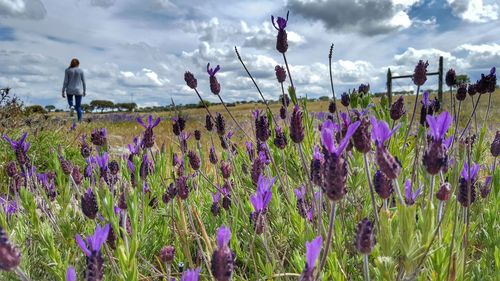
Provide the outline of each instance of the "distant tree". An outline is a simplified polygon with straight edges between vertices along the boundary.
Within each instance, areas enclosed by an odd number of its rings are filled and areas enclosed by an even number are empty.
[[[327,96],[322,96],[317,99],[320,101],[328,101],[331,99]]]
[[[53,105],[46,105],[45,108],[48,112],[50,112],[56,109],[57,108]]]
[[[115,108],[119,110],[120,111],[124,110],[130,112],[135,111],[133,110],[137,109],[137,104],[135,103],[117,103],[116,105],[115,103]]]
[[[46,110],[40,105],[33,105],[25,107],[25,113],[26,115],[35,114],[41,114],[46,113]]]
[[[203,101],[207,107],[208,107],[212,105],[212,103],[206,100],[203,100]],[[202,108],[204,107],[202,102],[200,101],[198,104],[197,108]]]
[[[83,104],[82,103],[81,108],[85,113],[91,113],[93,109],[93,107],[88,104]]]
[[[93,108],[101,111],[101,113],[105,110],[111,110],[114,108],[114,104],[112,101],[104,100],[93,100],[90,102],[90,106],[93,107]]]
[[[456,78],[456,82],[458,85],[462,84],[466,84],[470,83],[470,78],[465,74],[460,74],[462,75],[457,75]]]

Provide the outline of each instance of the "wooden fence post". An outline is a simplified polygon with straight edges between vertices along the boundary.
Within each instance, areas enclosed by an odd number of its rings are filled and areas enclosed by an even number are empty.
[[[441,103],[442,103],[443,97],[443,58],[441,55],[439,58],[439,67],[438,74],[439,78],[438,91],[438,98],[440,102]]]
[[[392,103],[392,74],[390,68],[388,68],[387,77],[387,95],[389,103],[390,106]]]

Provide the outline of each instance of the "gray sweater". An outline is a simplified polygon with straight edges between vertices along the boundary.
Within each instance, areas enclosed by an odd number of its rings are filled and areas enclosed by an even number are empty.
[[[65,76],[62,90],[63,94],[65,91],[67,95],[84,95],[82,94],[86,92],[86,87],[84,75],[83,71],[79,68],[77,67],[73,67],[75,68],[67,68],[65,71]]]

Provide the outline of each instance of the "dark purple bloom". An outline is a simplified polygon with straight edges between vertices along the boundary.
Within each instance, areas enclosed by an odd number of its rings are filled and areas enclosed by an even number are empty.
[[[76,185],[80,185],[83,180],[83,175],[82,175],[78,166],[73,166],[72,172],[71,175]]]
[[[186,121],[182,116],[172,117],[172,128],[174,135],[179,136],[184,129],[185,129],[185,125]]]
[[[107,132],[106,128],[102,128],[100,129],[94,129],[91,134],[91,141],[94,145],[102,147],[107,145]]]
[[[117,175],[119,171],[119,165],[117,161],[115,160],[111,160],[113,161],[109,162],[108,166],[109,170],[113,175]]]
[[[3,211],[7,218],[8,218],[14,214],[18,211],[18,205],[16,200],[8,200],[6,199],[2,196],[0,196],[0,206],[1,206]]]
[[[294,193],[297,198],[297,210],[301,217],[306,218],[307,214],[307,210],[305,198],[306,193],[305,186],[301,186],[301,188],[299,189],[294,189]]]
[[[421,194],[422,190],[422,186],[419,187],[416,191],[416,192],[413,191],[412,184],[410,179],[407,179],[404,186],[405,190],[405,202],[407,205],[411,205],[415,204],[417,197]]]
[[[288,12],[287,15],[286,19],[281,17],[278,17],[275,24],[274,16],[271,16],[272,23],[273,25],[278,31],[276,46],[276,49],[281,53],[286,53],[286,52],[288,48],[287,33],[285,29],[287,24],[288,18]]]
[[[290,98],[289,98],[288,94],[282,94],[284,95],[280,95],[280,98],[282,105],[285,109],[285,111],[288,106],[289,106],[290,102]]]
[[[108,168],[109,156],[107,152],[106,152],[101,156],[95,156],[95,163],[97,163],[100,169],[100,178],[102,178],[106,181],[108,177]]]
[[[376,146],[376,157],[377,163],[382,171],[388,178],[392,180],[397,178],[401,171],[401,164],[390,153],[387,149],[384,144],[394,133],[399,127],[399,125],[391,131],[387,123],[383,120],[377,121],[375,117],[372,116],[371,118],[372,128],[373,126],[371,138],[374,142]]]
[[[147,155],[148,154],[144,154],[143,159],[140,166],[139,170],[139,174],[142,180],[145,180],[149,174],[150,175],[154,170],[154,165],[152,161],[150,161]]]
[[[286,147],[287,143],[287,139],[281,128],[282,127],[276,126],[275,129],[275,134],[274,143],[278,148],[283,150]]]
[[[133,163],[130,159],[127,159],[127,166],[130,173],[130,177],[132,186],[134,187],[136,186],[136,182],[135,177],[136,177],[135,172],[135,167]]]
[[[359,89],[358,87],[358,92],[361,93],[366,94],[368,93],[370,89],[370,85],[368,84],[360,84]]]
[[[315,280],[314,277],[314,270],[316,266],[316,262],[318,259],[321,252],[322,246],[322,238],[321,236],[317,236],[317,237],[309,242],[306,242],[305,246],[306,248],[306,264],[301,276],[300,276],[299,280],[302,281],[311,281]]]
[[[210,163],[214,164],[213,165],[217,164],[218,160],[218,159],[215,149],[213,145],[211,145],[209,153],[209,159]]]
[[[222,194],[218,191],[216,193],[212,193],[212,200],[211,213],[215,216],[217,216],[219,214],[220,210],[220,202],[222,198]]]
[[[368,218],[364,218],[357,226],[357,232],[355,242],[356,249],[362,254],[370,254],[376,244],[376,240],[374,235],[373,226]]]
[[[420,118],[420,124],[423,126],[428,126],[428,124],[426,121],[426,117],[428,116],[432,116],[434,110],[433,103],[433,102],[429,100],[429,92],[427,91],[426,90],[423,94],[423,98],[421,102],[422,104]]]
[[[266,142],[270,136],[271,133],[269,123],[267,118],[264,113],[263,115],[258,109],[253,112],[253,114],[255,119],[256,135],[257,139],[263,142]]]
[[[447,150],[448,148],[446,144],[451,141],[451,136],[446,142],[444,138],[446,133],[452,122],[452,118],[448,112],[442,112],[439,116],[435,117],[431,116],[427,116],[427,122],[430,128],[428,135],[430,136],[431,140],[424,154],[423,159],[423,163],[427,171],[432,175],[438,174],[442,170],[447,170],[448,160]]]
[[[356,113],[360,124],[359,128],[356,130],[352,137],[353,144],[356,149],[357,150],[362,153],[367,153],[372,150],[371,149],[371,141],[370,143],[371,133],[370,128],[371,124],[370,119],[367,115],[363,115],[362,113]]]
[[[221,87],[215,75],[220,70],[220,66],[218,64],[215,69],[210,68],[210,63],[208,63],[207,66],[207,73],[209,74],[210,86],[211,92],[216,95],[218,95],[220,92]]]
[[[207,114],[205,118],[205,127],[208,131],[212,131],[213,129],[214,124],[213,124],[211,116]]]
[[[198,141],[202,140],[201,139],[201,132],[199,130],[195,130],[194,133],[195,139]]]
[[[191,168],[196,171],[199,170],[201,162],[199,156],[194,151],[190,150],[188,153],[188,157]]]
[[[445,79],[447,86],[451,87],[456,85],[457,84],[456,79],[456,73],[454,69],[449,69],[446,74]]]
[[[84,194],[81,199],[81,205],[82,211],[84,215],[91,219],[95,219],[97,215],[98,211],[98,206],[96,198],[94,193],[92,189],[88,188],[86,192]]]
[[[6,234],[1,225],[0,226],[0,254],[1,252],[0,259],[0,270],[10,271],[14,269],[19,266],[21,259],[20,252],[17,247],[12,244]]]
[[[451,195],[451,186],[448,182],[444,182],[443,184],[442,182],[436,194],[437,199],[441,201],[448,201]]]
[[[164,246],[160,252],[160,259],[161,259],[163,263],[171,264],[173,262],[175,255],[175,248],[172,246]]]
[[[92,152],[92,148],[86,141],[86,136],[84,133],[81,138],[80,149],[80,150],[82,157],[86,158],[90,157]]]
[[[425,63],[423,60],[420,60],[416,66],[414,72],[414,73],[412,78],[415,85],[420,86],[421,86],[426,82],[427,78],[427,70],[428,64],[427,60]]]
[[[6,173],[9,177],[14,177],[17,173],[18,172],[16,163],[12,161],[10,161],[5,165],[5,169]]]
[[[492,93],[495,91],[496,85],[496,69],[497,68],[493,67],[488,75],[481,74],[481,79],[476,83],[477,91],[481,94]]]
[[[333,114],[334,113],[336,112],[336,103],[334,101],[330,101],[328,109],[329,112]]]
[[[348,107],[350,103],[350,99],[349,95],[345,92],[341,95],[341,104],[345,106],[346,107]]]
[[[187,198],[189,194],[189,190],[187,182],[187,178],[184,176],[180,176],[175,180],[176,186],[177,191],[180,198],[183,200],[187,199]]]
[[[374,175],[373,183],[375,191],[376,191],[379,196],[383,199],[388,199],[392,193],[393,189],[392,180],[389,179],[382,171],[378,170]]]
[[[492,176],[487,176],[485,180],[484,184],[481,185],[480,190],[480,194],[482,198],[486,198],[490,194],[491,190],[490,186],[492,178]]]
[[[276,65],[275,67],[275,71],[276,77],[279,83],[283,83],[286,79],[287,74],[286,73],[285,69],[281,66],[280,65]]]
[[[27,133],[24,133],[18,141],[11,140],[8,136],[4,134],[3,137],[11,146],[11,147],[14,151],[16,155],[16,158],[18,162],[21,166],[26,165],[29,161],[29,159],[27,155],[27,152],[30,146],[30,142],[26,142]]]
[[[143,143],[144,147],[149,148],[153,147],[154,143],[155,135],[154,137],[153,128],[155,128],[159,124],[161,120],[159,116],[153,123],[153,116],[151,115],[150,114],[147,120],[148,124],[146,125],[140,117],[137,118],[137,122],[142,126],[146,129],[145,130],[143,134]]]
[[[217,131],[217,132],[219,136],[223,136],[225,133],[225,122],[223,116],[219,113],[217,113],[216,116],[215,120],[215,124]]]
[[[456,99],[460,101],[462,101],[466,99],[467,95],[467,85],[465,84],[460,84],[456,92]]]
[[[197,281],[199,280],[199,276],[201,269],[202,268],[198,268],[191,270],[189,269],[184,272],[181,277],[180,281]]]
[[[298,143],[296,144],[301,143],[304,139],[304,129],[302,121],[302,113],[297,103],[294,108],[291,116],[290,125],[290,136],[293,142]]]
[[[253,162],[253,160],[255,156],[255,150],[252,142],[248,141],[246,141],[246,149],[248,156],[251,162],[252,160]]]
[[[474,96],[477,92],[477,88],[475,84],[469,84],[467,91],[470,96]]]
[[[404,100],[403,96],[399,96],[399,98],[391,105],[390,112],[390,116],[392,120],[398,120],[406,113],[404,105]]]
[[[476,192],[475,188],[477,177],[479,171],[480,165],[473,162],[470,168],[465,160],[461,173],[461,177],[459,181],[457,200],[461,203],[463,207],[468,207],[475,201],[476,197]],[[470,193],[470,201],[469,198],[469,191]]]
[[[230,177],[232,170],[230,163],[228,163],[223,160],[222,159],[220,165],[221,173],[224,179],[228,179]]]
[[[184,75],[184,79],[188,87],[190,87],[192,89],[196,89],[197,87],[197,80],[191,72],[187,71],[186,71]]]
[[[498,157],[500,154],[500,131],[496,131],[495,137],[491,144],[490,149],[490,151],[493,157]]]
[[[320,151],[319,146],[316,145],[314,149],[313,158],[311,161],[311,173],[310,177],[312,182],[316,185],[318,186],[322,186],[323,182],[323,181],[322,177],[323,173],[324,156]]]
[[[214,277],[217,281],[230,281],[232,273],[234,269],[234,264],[235,254],[231,251],[229,247],[229,243],[231,238],[231,231],[223,225],[218,229],[217,240],[217,248],[212,255],[212,259],[211,270]]]
[[[70,161],[65,159],[61,156],[58,156],[61,167],[62,170],[65,175],[70,175],[72,171],[73,167],[71,162]]]
[[[187,142],[191,135],[190,133],[182,132],[181,133],[179,137],[180,141],[180,147],[181,151],[185,153],[187,150],[188,146]]]
[[[133,138],[133,142],[132,144],[128,144],[128,149],[131,155],[131,156],[136,155],[138,155],[142,146],[143,146],[143,141],[139,142],[139,140],[137,136]]]
[[[85,242],[81,236],[77,234],[75,239],[77,243],[87,257],[87,267],[85,271],[85,280],[102,280],[103,276],[103,265],[104,261],[101,255],[101,250],[102,246],[107,240],[110,229],[110,225],[108,224],[101,228],[98,224],[93,235],[86,237]]]

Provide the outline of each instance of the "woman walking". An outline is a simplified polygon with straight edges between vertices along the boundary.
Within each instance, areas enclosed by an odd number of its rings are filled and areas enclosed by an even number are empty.
[[[62,91],[62,97],[67,99],[69,105],[71,110],[76,109],[78,121],[82,121],[82,116],[81,103],[82,97],[86,95],[86,87],[84,75],[83,71],[79,67],[79,60],[74,57],[71,61],[70,65],[65,71],[65,76]],[[73,96],[75,101],[73,104]]]

